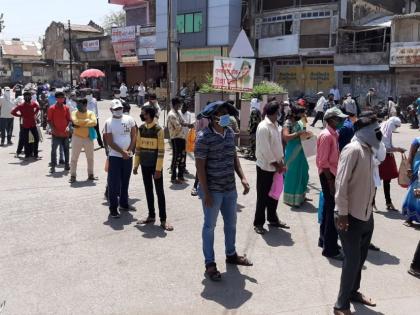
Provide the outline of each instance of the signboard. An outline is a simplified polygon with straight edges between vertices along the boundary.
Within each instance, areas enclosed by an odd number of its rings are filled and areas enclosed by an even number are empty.
[[[139,36],[137,39],[137,53],[139,57],[139,59],[154,59],[156,42],[156,37],[155,35],[152,35],[148,36]]]
[[[82,51],[85,52],[90,52],[99,51],[100,49],[100,47],[99,40],[89,40],[87,41],[83,41],[82,44]]]
[[[419,67],[420,63],[420,43],[401,43],[397,44],[391,44],[390,57],[390,65],[394,67]]]
[[[126,27],[120,27],[112,28],[112,32],[111,36],[112,40],[112,43],[117,43],[135,41],[136,35],[136,26],[128,26]]]
[[[117,43],[113,44],[113,45],[116,61],[121,62],[123,57],[133,57],[133,56],[137,58],[136,49],[136,43],[134,42],[124,42],[122,43]]]
[[[137,66],[139,65],[139,61],[137,57],[138,56],[123,56],[121,59],[121,66],[125,67],[132,66]]]
[[[253,89],[255,66],[255,59],[232,58],[222,57],[215,57],[213,65],[213,82],[212,84],[215,89],[221,89],[236,92],[251,92]]]

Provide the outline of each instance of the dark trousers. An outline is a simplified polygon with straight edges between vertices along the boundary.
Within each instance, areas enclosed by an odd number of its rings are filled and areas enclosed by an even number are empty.
[[[25,156],[28,157],[31,155],[27,153],[32,152],[31,147],[29,141],[29,132],[31,132],[34,138],[33,149],[33,155],[38,158],[38,152],[39,136],[38,132],[37,127],[32,127],[30,128],[23,128],[22,133],[23,140],[25,151]]]
[[[7,136],[7,141],[10,142],[11,142],[11,140],[13,132],[13,128],[14,120],[13,118],[0,118],[0,130],[1,142],[4,143]]]
[[[325,112],[317,112],[314,120],[312,124],[312,126],[316,126],[315,125],[319,120],[323,121],[324,113]]]
[[[419,240],[417,247],[413,260],[411,266],[411,268],[417,271],[420,271],[420,242]]]
[[[186,165],[186,139],[176,138],[175,139],[171,139],[172,145],[173,154],[172,163],[171,170],[172,168],[171,180],[176,180],[178,174],[178,178],[182,179],[184,177],[184,173]],[[177,175],[177,171],[178,169],[178,173]]]
[[[155,167],[141,166],[143,180],[149,212],[149,217],[154,218],[156,217],[154,204],[153,183],[154,181],[154,184],[158,200],[159,216],[161,221],[166,221],[166,204],[163,183],[163,175],[158,179],[154,179]]]
[[[195,179],[193,187],[195,189],[197,189],[199,182],[198,174],[196,172],[195,177]]]
[[[319,176],[324,197],[324,204],[323,211],[322,222],[320,226],[320,238],[322,241],[323,246],[323,250],[322,255],[329,257],[335,256],[339,254],[338,239],[338,234],[335,225],[334,215],[335,203],[334,194],[330,190],[327,178],[322,172]]]
[[[392,202],[390,194],[390,186],[391,180],[383,180],[384,192],[386,203],[387,204],[393,203]]]
[[[16,154],[18,155],[21,154],[24,147],[23,131],[23,127],[24,126],[20,125],[19,133],[19,137],[18,142]]]
[[[110,156],[109,159],[109,164],[107,181],[108,187],[108,196],[109,206],[110,212],[114,212],[118,209],[118,205],[124,208],[128,208],[128,194],[129,184],[132,168],[132,158],[125,160],[123,158]]]
[[[268,222],[273,223],[277,223],[279,220],[276,212],[278,204],[278,201],[272,198],[268,195],[272,185],[275,172],[270,172],[262,170],[261,168],[257,166],[257,198],[256,211],[254,221],[254,226],[263,226],[265,222],[265,212],[267,208],[267,218]]]
[[[346,310],[350,308],[350,298],[360,289],[361,276],[362,268],[366,259],[374,228],[373,214],[368,221],[361,221],[349,215],[349,227],[347,232],[343,231],[339,231],[339,234],[345,257],[343,263],[339,293],[335,308],[341,310]]]
[[[95,130],[97,134],[97,141],[99,146],[102,147],[104,146],[103,143],[101,136],[101,133],[99,127],[99,119],[97,119],[97,123],[95,127]]]
[[[52,140],[51,145],[52,146],[51,153],[51,166],[54,167],[57,165],[57,148],[60,148],[60,160],[61,158],[61,150],[63,150],[64,156],[65,165],[69,165],[69,138],[67,137],[60,137],[52,136]]]

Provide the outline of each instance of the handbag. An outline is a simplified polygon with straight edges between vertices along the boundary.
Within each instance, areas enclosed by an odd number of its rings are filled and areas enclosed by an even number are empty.
[[[276,172],[273,177],[273,182],[270,190],[268,196],[275,200],[279,200],[282,192],[283,192],[284,182],[283,173]]]
[[[405,188],[409,187],[411,181],[409,175],[408,177],[407,171],[410,167],[409,163],[405,154],[402,154],[402,157],[399,169],[398,183],[401,187]]]
[[[95,128],[91,127],[89,127],[89,136],[90,140],[94,141],[95,140],[97,139],[97,134]]]

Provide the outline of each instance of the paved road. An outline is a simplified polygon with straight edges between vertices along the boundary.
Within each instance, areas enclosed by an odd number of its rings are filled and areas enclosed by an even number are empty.
[[[310,161],[310,196],[314,201],[297,210],[281,204],[278,210],[280,218],[291,225],[290,231],[273,230],[261,237],[253,232],[252,223],[255,204],[255,167],[252,162],[241,160],[252,189],[248,196],[239,196],[237,246],[240,253],[245,252],[255,262],[252,268],[224,266],[223,233],[221,219],[216,230],[216,258],[223,275],[222,283],[212,283],[203,279],[204,270],[201,243],[202,210],[199,199],[189,196],[193,179],[189,179],[188,185],[177,187],[170,186],[168,172],[164,174],[169,219],[174,225],[175,231],[166,233],[157,226],[137,227],[134,222],[147,214],[143,187],[139,176],[131,178],[130,196],[138,211],[124,215],[120,220],[108,220],[108,211],[103,195],[106,179],[103,169],[105,158],[104,150],[95,151],[95,170],[100,179],[94,184],[82,181],[86,175],[86,164],[82,154],[78,174],[81,181],[75,188],[70,188],[67,176],[59,171],[52,176],[48,174],[49,139],[41,145],[43,160],[32,163],[26,163],[13,157],[15,146],[0,148],[0,209],[0,301],[7,300],[2,314],[247,314],[330,314],[338,291],[341,264],[324,259],[317,245],[318,231],[316,208],[320,186],[314,161]],[[356,305],[357,314],[375,314],[398,315],[417,314],[420,307],[420,280],[410,277],[406,272],[420,236],[420,231],[404,227],[399,214],[380,211],[375,217],[374,243],[382,249],[380,253],[370,252],[363,274],[362,291],[378,300],[378,306],[373,310]],[[418,133],[403,126],[393,141],[406,147]],[[392,195],[396,205],[400,205],[405,193],[396,183],[392,183]],[[108,101],[100,102],[102,124],[108,115]],[[377,202],[380,209],[384,209],[383,190],[378,192]],[[194,174],[193,159],[189,158],[187,167]],[[167,149],[165,168],[169,165],[170,154]],[[137,108],[132,115],[139,121]]]

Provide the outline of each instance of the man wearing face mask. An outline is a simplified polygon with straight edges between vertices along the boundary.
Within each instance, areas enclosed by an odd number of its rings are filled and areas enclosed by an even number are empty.
[[[70,170],[69,159],[69,135],[71,119],[70,115],[70,111],[68,106],[64,104],[65,100],[65,96],[63,92],[56,92],[55,95],[56,100],[56,104],[48,108],[48,122],[50,126],[52,135],[52,139],[51,144],[52,144],[51,153],[51,166],[50,173],[55,173],[55,168],[57,164],[57,149],[58,147],[62,148],[64,154],[65,170],[68,171]]]
[[[375,307],[376,303],[359,292],[362,268],[366,259],[374,227],[372,211],[375,192],[375,183],[372,175],[374,170],[373,155],[373,149],[379,150],[382,134],[376,116],[372,115],[362,116],[355,124],[355,140],[345,146],[340,156],[335,184],[336,191],[335,202],[338,215],[336,223],[344,254],[344,259],[341,277],[340,289],[337,301],[334,307],[334,315],[350,315],[350,301]]]
[[[0,126],[1,146],[4,146],[7,137],[7,144],[10,145],[12,144],[11,138],[12,138],[13,131],[14,117],[11,112],[14,106],[14,100],[11,99],[11,91],[9,87],[4,87],[4,96],[0,98]]]
[[[30,148],[29,139],[29,132],[31,132],[33,136],[34,140],[33,149],[33,156],[38,160],[38,152],[39,136],[38,131],[36,125],[36,117],[40,109],[38,104],[32,101],[32,95],[30,91],[25,91],[23,95],[24,97],[24,102],[21,104],[16,106],[11,112],[12,115],[16,117],[22,118],[22,138],[25,149],[25,158],[29,158],[30,156],[28,153],[32,151]]]
[[[226,263],[238,265],[251,266],[252,264],[246,257],[237,255],[235,244],[236,234],[237,194],[235,179],[235,172],[240,177],[244,190],[244,194],[249,193],[250,187],[242,170],[240,162],[236,152],[234,131],[229,127],[230,121],[230,114],[234,115],[236,110],[233,106],[223,101],[208,104],[196,118],[200,119],[204,117],[210,119],[209,126],[198,133],[195,148],[196,165],[199,181],[199,195],[201,199],[204,212],[204,223],[202,233],[206,275],[213,281],[221,281],[221,275],[216,266],[214,250],[214,231],[219,211],[221,212],[224,220],[225,245]]]
[[[95,126],[95,130],[97,135],[97,139],[98,145],[102,148],[104,147],[99,127],[99,114],[98,110],[97,101],[93,96],[92,90],[88,88],[86,91],[87,109],[95,114],[97,120],[97,124]]]
[[[121,94],[119,89],[114,89],[113,94],[114,99],[120,101],[124,109],[124,112],[129,112],[131,108],[130,104],[125,100],[121,97]]]
[[[107,181],[108,185],[108,196],[110,216],[114,218],[119,218],[118,206],[120,211],[135,211],[136,209],[128,204],[128,191],[133,162],[132,157],[136,142],[136,125],[134,119],[128,115],[123,115],[123,106],[119,100],[112,100],[111,110],[112,116],[105,122],[104,131],[104,139],[109,149],[109,158],[108,177]]]
[[[94,175],[94,143],[90,136],[91,131],[88,129],[95,127],[97,123],[96,115],[91,111],[87,110],[87,100],[84,98],[80,98],[76,100],[78,110],[73,112],[71,115],[72,122],[74,128],[72,140],[71,167],[70,171],[71,175],[69,182],[73,184],[76,180],[77,165],[80,154],[83,148],[86,155],[88,167],[88,180],[98,180]]]
[[[355,100],[353,100],[351,93],[347,93],[346,98],[343,103],[344,110],[346,114],[352,114],[357,115],[357,106]]]
[[[143,105],[146,106],[150,105],[154,107],[156,112],[155,119],[157,121],[159,121],[159,119],[161,111],[160,106],[158,103],[156,94],[152,93],[150,95],[149,93],[148,100],[150,100]]]
[[[343,126],[345,120],[348,116],[343,114],[338,108],[334,107],[325,111],[324,120],[326,123],[326,127],[320,134],[317,140],[317,151],[316,162],[317,166],[324,199],[323,215],[320,229],[319,246],[323,248],[322,255],[334,259],[343,260],[343,255],[340,251],[338,244],[338,236],[334,220],[334,215],[335,203],[334,199],[335,191],[335,178],[337,174],[337,169],[339,158],[339,145],[338,140],[339,136],[337,131]]]

